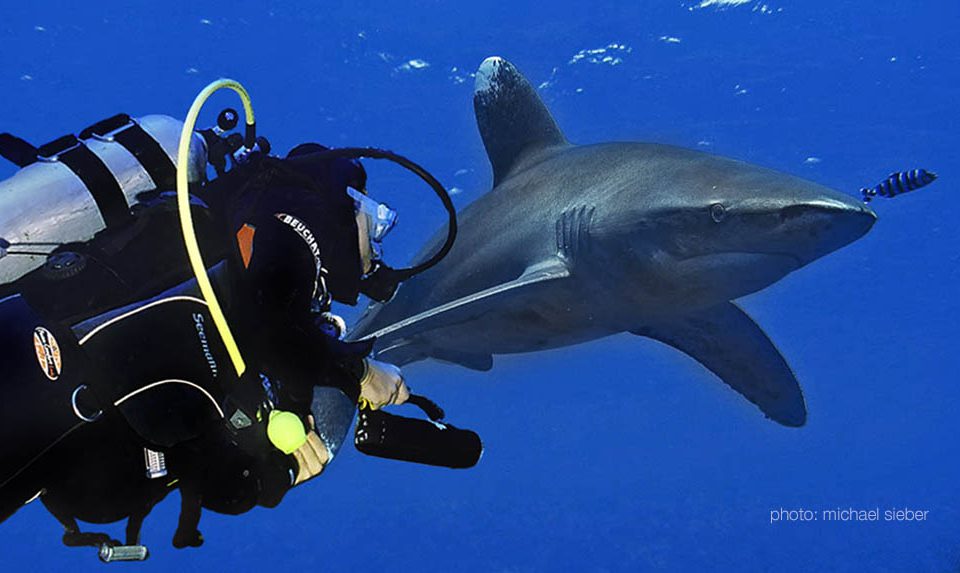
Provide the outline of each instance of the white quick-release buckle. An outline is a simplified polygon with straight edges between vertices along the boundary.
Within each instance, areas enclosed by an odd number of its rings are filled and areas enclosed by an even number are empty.
[[[144,448],[144,452],[146,475],[148,479],[158,479],[167,476],[168,473],[165,460],[165,456],[162,452],[154,451],[148,448]]]

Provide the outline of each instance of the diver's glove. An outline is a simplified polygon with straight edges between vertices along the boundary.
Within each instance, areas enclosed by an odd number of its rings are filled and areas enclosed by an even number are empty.
[[[388,405],[397,405],[405,403],[410,398],[410,393],[399,368],[391,364],[384,363],[369,359],[364,359],[365,371],[360,383],[361,391],[359,401],[360,408],[368,408],[372,410],[377,410]]]
[[[310,431],[307,435],[305,443],[299,448],[292,453],[298,464],[298,472],[293,485],[298,485],[322,473],[325,467],[330,460],[331,456],[327,448],[323,443],[316,432]]]

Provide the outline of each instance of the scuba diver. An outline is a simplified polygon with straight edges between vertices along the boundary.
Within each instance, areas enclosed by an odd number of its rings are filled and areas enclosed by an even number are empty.
[[[276,507],[288,489],[318,475],[340,449],[360,400],[373,409],[404,402],[409,393],[397,369],[368,359],[370,344],[343,343],[336,334],[337,320],[328,312],[332,301],[355,305],[363,277],[372,269],[374,248],[390,229],[371,235],[369,199],[356,190],[365,190],[362,166],[346,160],[314,161],[304,153],[308,146],[293,150],[290,157],[305,157],[304,161],[275,162],[276,173],[265,175],[270,168],[257,163],[219,182],[232,187],[238,178],[251,181],[228,209],[237,236],[235,258],[214,274],[225,274],[227,315],[251,364],[257,365],[235,381],[230,374],[227,355],[204,302],[191,291],[193,280],[157,296],[80,323],[75,329],[82,349],[97,362],[97,370],[123,386],[113,391],[128,423],[166,452],[165,463],[178,480],[182,499],[181,520],[173,543],[179,547],[201,544],[198,526],[201,506],[221,513],[241,514],[258,505]],[[215,404],[195,388],[222,390]]]
[[[180,210],[173,209],[168,152],[161,137],[132,150],[154,187],[126,198],[132,218],[112,207],[89,161],[84,166],[75,149],[95,150],[98,141],[119,142],[122,134],[150,124],[128,118],[91,128],[96,140],[83,136],[36,149],[15,138],[0,139],[0,151],[25,169],[49,167],[29,160],[31,155],[70,169],[93,199],[102,223],[92,236],[73,241],[36,241],[25,231],[12,236],[0,227],[0,263],[15,254],[37,257],[36,247],[56,244],[40,268],[0,271],[10,294],[0,296],[0,349],[5,365],[1,433],[15,436],[0,453],[0,522],[37,497],[65,527],[64,544],[98,546],[104,561],[146,559],[139,528],[151,508],[175,488],[181,491],[181,513],[173,544],[177,547],[199,546],[204,542],[198,528],[202,508],[238,515],[258,506],[275,507],[289,489],[317,477],[337,454],[360,407],[355,444],[365,454],[451,467],[472,467],[482,450],[477,434],[451,426],[387,414],[379,409],[411,400],[436,421],[444,414],[428,400],[411,395],[398,368],[369,358],[373,341],[343,342],[345,322],[331,311],[333,302],[355,306],[361,293],[381,302],[389,300],[402,280],[435,264],[452,246],[456,224],[451,202],[440,184],[417,165],[390,152],[368,149],[331,150],[313,143],[298,146],[284,159],[271,158],[267,141],[253,134],[250,110],[244,141],[224,136],[238,114],[226,109],[216,129],[200,133],[218,178],[204,182],[195,173],[186,208],[201,224],[182,227],[188,250],[163,251]],[[432,258],[410,269],[394,270],[382,261],[382,241],[396,223],[396,212],[368,197],[361,157],[388,158],[415,172],[436,190],[450,216],[448,239]],[[102,534],[81,533],[76,520],[107,523],[128,517],[125,545]],[[212,263],[190,277],[190,236],[195,232]],[[176,174],[187,177],[182,153]],[[189,115],[185,134],[195,140]],[[163,259],[153,272],[149,257]],[[119,177],[112,186],[126,192]]]

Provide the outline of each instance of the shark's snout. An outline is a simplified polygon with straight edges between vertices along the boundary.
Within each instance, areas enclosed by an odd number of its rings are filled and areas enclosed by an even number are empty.
[[[783,207],[778,214],[780,226],[779,235],[791,246],[787,251],[794,255],[802,264],[807,264],[840,248],[856,240],[866,234],[874,224],[877,218],[875,213],[864,205],[854,200],[825,199]]]

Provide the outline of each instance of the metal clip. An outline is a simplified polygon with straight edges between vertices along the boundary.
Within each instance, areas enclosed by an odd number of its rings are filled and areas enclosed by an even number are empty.
[[[38,151],[37,158],[38,161],[49,163],[54,163],[59,161],[60,156],[83,145],[82,141],[71,135],[61,138],[41,147]]]
[[[131,117],[127,123],[105,133],[99,133],[93,130],[90,134],[90,138],[93,139],[104,142],[111,143],[115,141],[115,136],[137,124]]]

